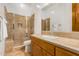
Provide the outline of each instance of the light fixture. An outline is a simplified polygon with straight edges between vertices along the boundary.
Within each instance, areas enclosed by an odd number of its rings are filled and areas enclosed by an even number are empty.
[[[37,4],[36,7],[41,9],[47,6],[48,5],[50,4],[48,3],[45,3],[41,4]]]
[[[49,3],[45,3],[44,6],[50,5],[49,4]]]
[[[23,8],[25,7],[25,4],[20,4],[20,7]]]
[[[36,5],[37,8],[40,8],[40,5]]]
[[[56,13],[54,12],[56,11],[51,11],[52,14]]]

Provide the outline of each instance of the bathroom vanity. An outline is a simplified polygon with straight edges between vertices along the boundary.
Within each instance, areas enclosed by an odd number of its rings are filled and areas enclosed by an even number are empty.
[[[54,36],[46,35],[35,35],[35,34],[31,36],[32,44],[31,43],[32,49],[32,56],[79,56],[79,40],[77,39],[73,39],[61,37]]]

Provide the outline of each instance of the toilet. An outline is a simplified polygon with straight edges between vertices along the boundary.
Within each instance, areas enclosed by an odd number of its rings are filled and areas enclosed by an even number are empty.
[[[25,42],[24,40],[25,52],[31,52],[31,40],[26,40]]]

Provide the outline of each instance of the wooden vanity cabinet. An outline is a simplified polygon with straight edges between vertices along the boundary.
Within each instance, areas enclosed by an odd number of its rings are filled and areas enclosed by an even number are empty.
[[[72,52],[69,50],[64,49],[61,47],[57,46],[56,47],[54,43],[54,45],[49,43],[49,42],[42,40],[39,38],[38,38],[31,36],[32,42],[32,56],[77,56],[79,55],[75,53],[74,54],[72,50]]]
[[[51,54],[50,54],[46,51],[40,47],[35,44],[34,44],[32,48],[32,55],[35,56],[51,56]]]
[[[45,42],[44,41],[34,37],[31,37],[32,41],[32,46],[31,44],[32,48],[32,55],[35,56],[54,56],[54,46],[50,45],[49,43]],[[51,49],[51,47],[52,47],[52,48]]]

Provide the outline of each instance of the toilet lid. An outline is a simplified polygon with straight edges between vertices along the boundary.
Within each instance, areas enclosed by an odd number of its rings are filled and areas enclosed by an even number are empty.
[[[24,45],[30,45],[31,44],[31,40],[26,40],[28,41],[24,41]]]

